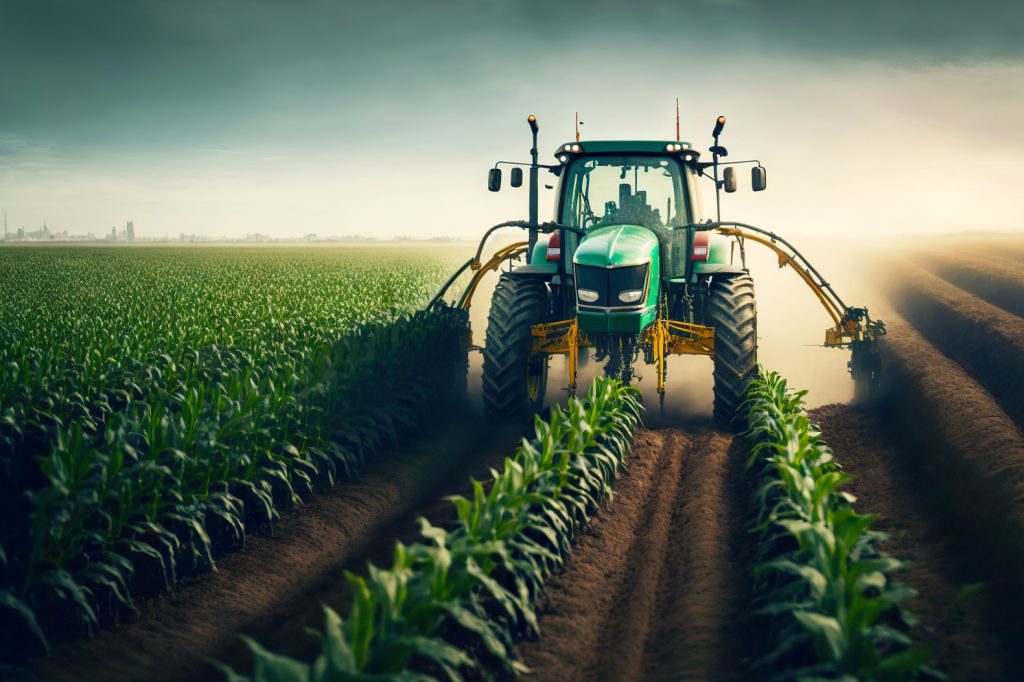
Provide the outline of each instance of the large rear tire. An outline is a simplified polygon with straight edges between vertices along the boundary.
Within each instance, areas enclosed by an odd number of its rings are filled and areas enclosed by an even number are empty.
[[[729,424],[734,422],[748,386],[756,374],[757,354],[757,330],[756,307],[753,281],[748,273],[730,275],[717,275],[712,280],[708,305],[708,321],[715,329],[714,386],[714,415],[719,421]]]
[[[854,402],[860,404],[868,403],[876,397],[879,391],[881,376],[881,358],[877,346],[871,342],[865,341],[855,341],[852,345],[852,357],[848,364],[855,383]]]
[[[485,346],[483,353],[482,395],[485,411],[488,415],[498,417],[519,417],[542,410],[547,376],[547,355],[531,359],[530,353],[533,342],[531,326],[548,321],[550,308],[548,289],[543,281],[502,275],[495,288],[488,317]]]

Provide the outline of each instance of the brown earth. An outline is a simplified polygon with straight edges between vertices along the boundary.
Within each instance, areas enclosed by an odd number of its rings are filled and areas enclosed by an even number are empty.
[[[901,437],[922,445],[911,453],[919,466],[945,479],[954,500],[962,504],[965,514],[1003,517],[1024,528],[1024,437],[999,403],[958,364],[946,357],[900,318],[890,318],[889,335],[884,338],[882,346],[886,377],[886,392],[883,399],[891,418],[901,426]],[[979,499],[987,500],[985,505],[974,504]]]
[[[1024,319],[975,297],[908,262],[900,266],[898,275],[893,281],[893,299],[900,312],[925,337],[941,351],[961,365],[999,400],[1004,409],[1020,426],[1024,423]]]
[[[379,529],[372,540],[364,545],[359,552],[352,553],[344,563],[324,574],[312,587],[271,614],[250,623],[244,633],[271,651],[300,660],[313,660],[320,652],[319,641],[308,633],[310,629],[320,631],[323,626],[323,606],[329,606],[339,613],[346,613],[351,603],[351,590],[343,575],[345,571],[364,574],[368,561],[380,566],[390,565],[396,541],[408,544],[421,540],[419,518],[427,518],[434,526],[446,526],[456,521],[453,505],[445,498],[450,495],[472,496],[471,479],[490,481],[490,469],[500,469],[505,458],[512,455],[523,429],[513,425],[503,425],[491,431],[487,443],[474,450],[467,464],[459,467],[458,475],[450,476],[427,497]],[[213,658],[242,674],[251,674],[252,659],[248,648],[240,638],[232,637],[216,650]]]
[[[844,488],[857,497],[856,509],[880,516],[874,528],[890,534],[880,547],[890,555],[908,563],[908,567],[896,574],[896,579],[918,591],[920,596],[908,601],[907,606],[920,623],[913,633],[915,642],[928,647],[933,653],[932,664],[953,680],[992,680],[1011,679],[1005,642],[993,633],[998,629],[988,612],[983,593],[968,597],[970,586],[983,578],[964,554],[955,534],[951,534],[941,502],[932,496],[927,484],[894,444],[884,424],[876,414],[846,405],[830,405],[811,411],[811,418],[820,426],[825,440],[833,447],[838,462],[854,479]]]
[[[1024,637],[1024,623],[1019,616],[1024,604],[1024,581],[1019,568],[1024,562],[1024,437],[998,401],[961,367],[937,350],[900,318],[893,318],[882,348],[887,386],[880,405],[892,437],[904,454],[903,461],[923,483],[936,503],[935,514],[948,529],[957,554],[972,564],[972,572],[985,582],[995,626],[1008,641]],[[1014,665],[1024,664],[1024,651],[1013,650]]]
[[[1021,263],[995,256],[980,256],[959,251],[953,252],[944,250],[926,252],[916,255],[915,259],[931,272],[952,284],[973,294],[990,303],[1018,316],[1024,316],[1024,267]]]
[[[751,544],[748,534],[750,482],[741,469],[747,454],[743,442],[707,429],[689,430],[640,431],[628,474],[617,484],[615,501],[597,517],[570,556],[564,573],[551,581],[541,612],[541,640],[520,645],[519,652],[538,680],[713,680],[750,679],[746,667],[757,635],[746,631]],[[913,637],[933,652],[932,664],[954,680],[1012,680],[1010,654],[984,590],[974,595],[974,585],[987,575],[964,552],[960,525],[948,525],[940,509],[945,501],[935,496],[911,460],[894,443],[883,419],[873,413],[845,405],[831,405],[811,412],[844,469],[855,477],[847,489],[858,497],[857,510],[880,515],[875,527],[890,534],[883,546],[889,554],[909,562],[897,578],[920,593],[907,605],[920,622]]]
[[[511,452],[522,430],[510,427],[496,429],[458,419],[438,426],[410,449],[380,455],[366,475],[315,497],[313,501],[284,516],[276,526],[273,537],[250,537],[242,550],[218,560],[218,572],[192,579],[171,594],[142,603],[137,621],[101,632],[95,639],[59,646],[49,658],[37,661],[31,669],[19,671],[16,676],[27,679],[60,680],[165,680],[224,679],[209,664],[208,659],[221,660],[226,652],[237,652],[239,633],[265,633],[287,624],[319,625],[319,601],[341,583],[342,570],[376,547],[393,541],[389,534],[419,509],[453,489],[460,489],[466,477],[484,463]]]
[[[552,580],[541,612],[541,641],[520,646],[521,654],[537,680],[621,680],[742,679],[741,617],[747,580],[742,569],[744,510],[739,453],[728,435],[703,429],[692,432],[667,429],[639,432],[628,474],[617,484],[614,502],[598,516],[572,553],[563,574]]]

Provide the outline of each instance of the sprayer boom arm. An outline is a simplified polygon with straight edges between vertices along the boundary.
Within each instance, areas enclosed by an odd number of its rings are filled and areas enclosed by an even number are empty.
[[[704,229],[713,229],[721,234],[762,244],[776,253],[780,267],[790,266],[813,292],[833,322],[833,326],[826,329],[824,345],[830,347],[846,347],[855,342],[868,342],[873,345],[877,337],[885,334],[885,325],[879,320],[871,320],[865,308],[852,308],[846,305],[830,285],[799,251],[781,237],[776,234],[748,224],[731,222],[713,222],[698,225]]]

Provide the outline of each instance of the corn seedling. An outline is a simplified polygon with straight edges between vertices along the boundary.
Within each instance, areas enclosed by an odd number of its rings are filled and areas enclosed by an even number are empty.
[[[914,621],[901,605],[916,592],[891,580],[903,563],[880,552],[876,543],[885,536],[870,529],[875,517],[854,512],[853,497],[838,488],[848,480],[802,406],[805,392],[790,391],[781,375],[761,369],[746,393],[747,437],[752,445],[748,468],[755,471],[759,481],[755,496],[759,565],[754,569],[760,604],[756,614],[766,620],[765,630],[771,631],[770,651],[753,664],[759,675],[774,670],[780,679],[898,680],[938,674],[926,667],[929,652],[912,644],[909,633]]]
[[[583,400],[571,399],[566,408],[555,407],[548,422],[536,418],[534,439],[524,442],[487,485],[474,480],[471,497],[452,497],[459,522],[447,530],[420,520],[422,541],[409,546],[397,543],[389,570],[369,565],[366,576],[347,574],[354,601],[346,619],[326,607],[320,654],[311,664],[273,654],[252,640],[253,680],[414,680],[512,677],[525,670],[514,656],[512,646],[516,639],[538,634],[534,602],[542,592],[545,579],[561,568],[574,539],[606,497],[628,453],[641,412],[638,390],[600,377]],[[246,680],[227,670],[230,680]]]

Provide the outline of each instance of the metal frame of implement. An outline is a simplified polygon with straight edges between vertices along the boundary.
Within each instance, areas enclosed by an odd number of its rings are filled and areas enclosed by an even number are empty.
[[[650,347],[657,371],[658,383],[657,389],[660,395],[664,395],[667,371],[667,356],[673,354],[714,356],[715,332],[713,327],[672,320],[660,315],[648,326],[641,337],[641,344]],[[575,392],[579,348],[594,345],[579,328],[576,317],[532,326],[533,344],[530,356],[568,354],[569,390]]]

